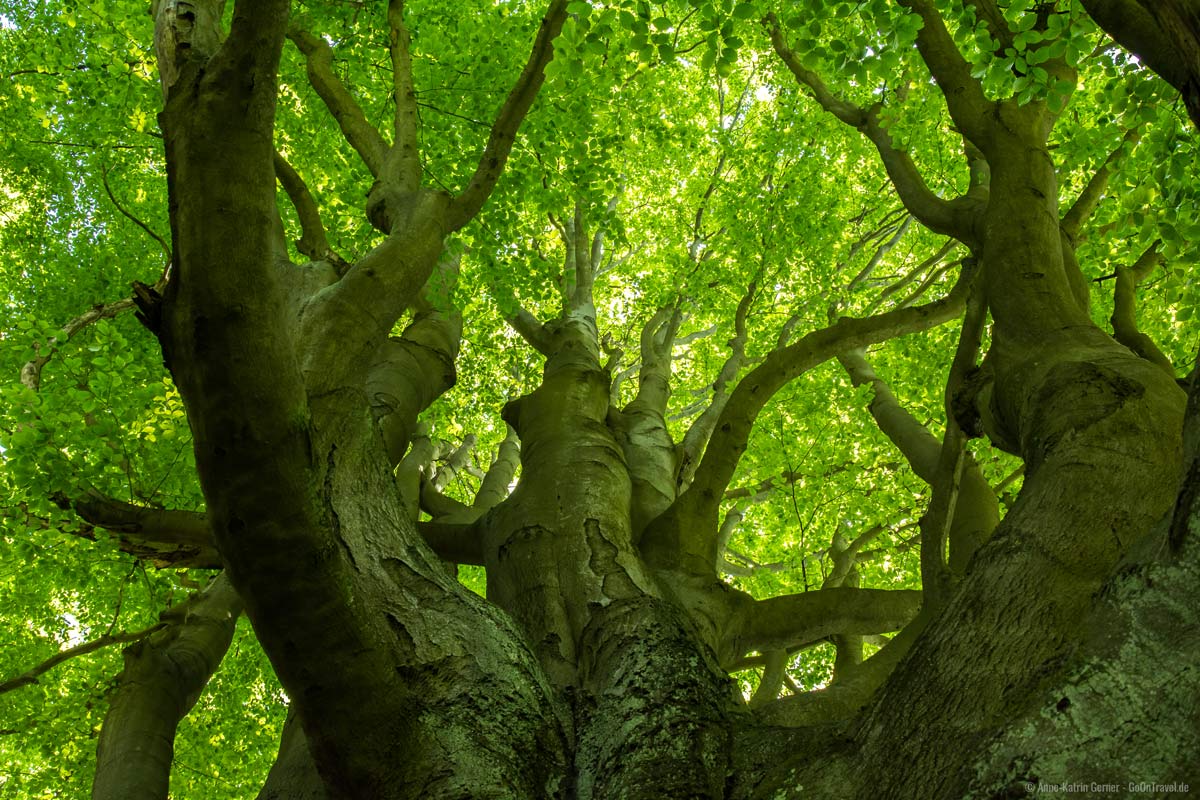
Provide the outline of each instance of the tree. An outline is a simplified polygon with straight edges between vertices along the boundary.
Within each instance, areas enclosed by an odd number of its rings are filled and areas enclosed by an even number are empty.
[[[9,1],[0,13],[11,134],[4,143],[6,296],[15,324],[4,333],[5,585],[15,595],[4,630],[6,786],[31,796],[90,782],[94,798],[257,794],[261,797],[1013,797],[1066,781],[1108,797],[1197,779],[1196,676],[1199,466],[1185,392],[1198,212],[1190,83],[1157,78],[1114,47],[1076,3],[1001,6],[988,0],[803,4],[592,2],[337,5],[159,0],[145,19],[120,1],[62,12]],[[119,674],[111,644],[128,642]]]

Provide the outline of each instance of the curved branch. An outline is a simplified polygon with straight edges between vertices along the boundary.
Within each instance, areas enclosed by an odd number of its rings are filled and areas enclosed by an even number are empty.
[[[545,67],[553,58],[554,42],[566,19],[567,0],[552,0],[542,21],[529,58],[522,72],[505,101],[493,124],[489,138],[472,179],[465,190],[452,203],[449,219],[449,231],[457,230],[474,219],[490,195],[511,151],[518,128],[532,105],[545,79]]]
[[[890,179],[906,209],[924,225],[934,231],[966,241],[973,239],[969,215],[963,212],[975,206],[968,198],[961,198],[953,202],[944,200],[932,192],[910,156],[895,147],[888,132],[878,121],[879,106],[867,109],[849,103],[832,92],[819,75],[805,67],[788,45],[777,18],[771,13],[766,18],[772,43],[776,52],[799,82],[811,91],[815,100],[828,112],[843,122],[859,131],[875,145]]]
[[[975,262],[967,262],[954,289],[944,299],[919,307],[901,309],[864,319],[844,318],[833,325],[808,334],[788,347],[772,351],[764,361],[740,381],[727,402],[691,486],[648,528],[642,551],[649,559],[665,564],[689,563],[687,568],[708,575],[716,560],[717,514],[720,500],[747,446],[757,416],[769,400],[790,381],[841,352],[943,324],[961,314],[976,271]]]
[[[306,183],[281,153],[275,151],[273,160],[276,176],[294,206],[301,225],[302,233],[301,238],[296,242],[297,250],[312,260],[329,260],[337,266],[341,267],[345,265],[345,261],[332,252],[318,206]]]
[[[334,73],[332,67],[333,50],[325,40],[306,31],[294,27],[288,30],[288,37],[305,56],[308,78],[339,126],[345,139],[359,155],[373,176],[379,177],[388,148],[387,144],[376,128],[369,122],[361,108],[342,82]]]
[[[110,200],[120,213],[130,220],[149,235],[160,247],[168,261],[172,258],[172,250],[167,241],[144,222],[129,211],[119,202],[109,184],[108,179],[108,168],[106,164],[102,169],[102,182],[106,193]]]
[[[58,652],[49,658],[25,671],[19,675],[4,681],[0,681],[0,695],[31,684],[35,684],[41,676],[56,666],[69,660],[104,648],[114,644],[136,642],[162,629],[166,624],[161,622],[138,631],[115,634],[105,634],[95,639]]]
[[[835,587],[780,596],[746,603],[736,612],[729,626],[730,643],[727,650],[735,658],[751,651],[793,650],[837,634],[875,634],[898,630],[916,617],[922,603],[922,592],[918,590],[890,590]]]
[[[987,100],[980,81],[971,75],[971,66],[959,51],[932,0],[900,0],[900,4],[921,17],[924,24],[917,35],[917,46],[922,58],[936,81],[946,101],[949,112],[960,132],[981,150],[987,154],[990,122],[985,118],[991,103]]]
[[[748,702],[750,709],[759,708],[777,698],[783,686],[789,654],[784,650],[771,650],[764,655],[764,666],[759,685]]]
[[[713,431],[729,397],[729,385],[735,380],[745,361],[745,350],[748,338],[746,324],[747,317],[757,291],[757,283],[751,282],[739,303],[734,317],[734,337],[727,343],[731,351],[712,384],[712,398],[706,408],[689,428],[679,446],[677,485],[682,491],[690,485],[700,461],[700,456]]]
[[[367,374],[366,391],[385,443],[390,465],[397,465],[403,457],[415,430],[419,414],[453,386],[457,379],[455,364],[461,342],[462,314],[450,305],[449,295],[457,280],[457,261],[443,261],[441,269],[432,276],[423,290],[424,296],[434,292],[441,298],[437,304],[421,301],[424,306],[399,337],[391,337],[380,346]]]
[[[42,369],[51,359],[61,345],[75,336],[78,332],[102,319],[110,319],[135,307],[135,301],[131,298],[126,298],[107,304],[99,304],[64,325],[62,337],[54,337],[45,343],[44,353],[40,343],[34,343],[35,357],[23,365],[20,371],[20,382],[32,391],[38,391],[40,387]]]
[[[1135,55],[1181,94],[1194,125],[1200,130],[1200,13],[1193,2],[1190,7],[1185,3],[1166,0],[1082,0],[1082,4],[1094,21],[1117,42]]]
[[[223,572],[199,593],[161,615],[160,630],[124,651],[125,663],[100,734],[92,797],[96,800],[126,800],[130,798],[166,797],[177,724],[192,708],[229,647],[241,609],[240,599]]]

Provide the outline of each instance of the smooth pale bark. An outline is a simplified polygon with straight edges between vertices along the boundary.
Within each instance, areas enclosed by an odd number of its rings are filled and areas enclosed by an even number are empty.
[[[869,410],[879,427],[898,448],[918,476],[929,484],[935,480],[942,445],[899,401],[886,383],[876,373],[861,351],[853,351],[837,357],[855,385],[869,384],[873,390]],[[972,556],[995,528],[1000,518],[998,499],[972,457],[965,453],[955,510],[949,528],[949,568],[960,575]]]
[[[165,627],[124,651],[124,664],[101,731],[92,794],[93,800],[157,800],[167,797],[177,723],[191,710],[229,647],[241,609],[240,599],[227,578],[222,573],[204,590],[160,617]]]

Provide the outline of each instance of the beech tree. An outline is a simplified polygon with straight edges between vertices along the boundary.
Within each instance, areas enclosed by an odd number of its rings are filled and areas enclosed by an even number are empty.
[[[527,797],[584,798],[1011,797],[1070,782],[1098,796],[1166,795],[1199,783],[1200,554],[1192,275],[1200,229],[1196,176],[1197,18],[1193,4],[963,0],[765,3],[722,0],[291,4],[285,0],[155,0],[60,8],[8,0],[0,4],[4,280],[3,525],[0,793],[11,796],[342,798]]]

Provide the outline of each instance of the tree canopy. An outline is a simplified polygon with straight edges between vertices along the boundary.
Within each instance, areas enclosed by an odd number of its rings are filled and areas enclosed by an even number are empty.
[[[470,641],[475,626],[494,625],[455,674],[463,692],[546,696],[511,731],[567,753],[595,740],[603,710],[561,712],[558,701],[602,623],[545,595],[575,595],[588,616],[610,600],[660,594],[696,627],[696,674],[729,676],[737,712],[714,706],[707,723],[738,712],[773,727],[845,722],[867,707],[899,727],[903,698],[936,691],[895,668],[917,637],[939,642],[935,613],[983,593],[1008,545],[984,543],[1047,508],[1110,525],[1101,500],[1022,484],[1084,462],[1061,449],[1096,432],[1077,417],[1149,397],[1104,437],[1139,441],[1087,464],[1087,481],[1105,503],[1128,491],[1140,501],[1097,545],[1070,537],[1023,548],[1069,568],[1021,573],[1054,595],[1011,624],[1054,632],[1033,658],[1065,670],[1092,598],[1176,501],[1184,382],[1195,358],[1200,215],[1194,85],[1110,29],[1114,3],[923,0],[782,3],[686,0],[243,3],[108,0],[80,5],[0,0],[0,243],[5,312],[0,327],[0,796],[83,796],[138,726],[137,678],[174,704],[161,765],[173,798],[253,796],[267,780],[298,697],[317,766],[330,784],[365,785],[328,717],[337,703],[368,707],[370,694],[316,700],[309,664],[332,641],[294,629],[357,624],[356,606],[383,607],[405,653]],[[578,518],[604,600],[526,542]],[[1025,665],[995,677],[1041,692],[1059,676]],[[436,682],[430,668],[381,677],[418,693]],[[341,653],[366,688],[384,656]],[[392,505],[305,504],[311,478],[315,498],[389,497]],[[360,561],[378,545],[390,595]],[[421,533],[391,550],[372,539],[390,528]],[[291,595],[268,592],[311,568],[314,580]],[[737,770],[769,774],[769,757],[739,755]],[[1074,377],[1043,374],[1059,355],[1069,350]],[[599,785],[615,771],[599,755],[588,779]],[[577,714],[563,746],[551,720]],[[980,624],[1005,647],[1006,623]],[[637,629],[663,653],[678,644]],[[810,747],[787,739],[780,761]],[[763,787],[798,787],[776,774]]]

